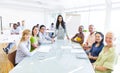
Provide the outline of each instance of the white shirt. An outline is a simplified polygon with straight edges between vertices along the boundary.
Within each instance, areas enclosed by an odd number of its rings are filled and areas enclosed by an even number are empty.
[[[25,57],[28,57],[33,55],[32,51],[31,53],[30,50],[31,46],[30,41],[26,41],[24,42],[20,42],[17,49],[15,61],[16,64],[23,60]],[[28,44],[28,42],[29,42],[29,43]]]
[[[39,32],[39,42],[40,44],[44,44],[51,43],[52,42],[52,38],[50,38],[47,34]]]
[[[55,30],[55,29],[54,25],[51,25],[50,28],[50,30]]]
[[[20,29],[18,28],[14,29],[11,29],[11,33],[13,34],[20,33]]]

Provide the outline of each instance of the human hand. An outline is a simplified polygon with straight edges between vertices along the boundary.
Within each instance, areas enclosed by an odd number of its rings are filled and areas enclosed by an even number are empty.
[[[67,39],[70,40],[70,39],[67,35]]]
[[[50,41],[53,43],[56,41],[53,39]]]

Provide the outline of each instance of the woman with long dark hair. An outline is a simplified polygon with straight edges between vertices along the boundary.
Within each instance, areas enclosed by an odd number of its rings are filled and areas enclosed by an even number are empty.
[[[62,39],[60,40],[64,39],[64,38],[66,34],[67,39],[69,39],[66,29],[66,26],[64,21],[62,15],[58,15],[56,23],[56,26],[55,37],[57,37],[57,39]]]
[[[31,50],[29,51],[32,51],[36,48],[38,47],[38,36],[37,38],[38,31],[38,27],[36,26],[35,25],[32,29],[32,35],[30,39],[31,45]]]
[[[91,63],[94,63],[97,59],[99,54],[104,46],[104,42],[103,44],[104,39],[104,35],[100,32],[96,32],[95,35],[95,44],[94,42],[88,56],[90,60]]]

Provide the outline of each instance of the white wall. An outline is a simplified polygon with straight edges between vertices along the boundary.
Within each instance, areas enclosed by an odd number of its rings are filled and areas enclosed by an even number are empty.
[[[81,15],[79,14],[66,14],[65,19],[66,19],[65,23],[66,22],[67,31],[70,38],[74,37],[72,36],[74,35],[78,32],[78,28],[80,25],[81,19]],[[75,32],[76,32],[76,33],[75,34]]]
[[[9,25],[9,23],[13,23],[20,22],[23,20],[25,20],[25,28],[32,29],[33,26],[37,24],[41,24],[39,25],[44,24],[45,24],[44,14],[45,16],[44,12],[40,11],[42,12],[38,11],[38,12],[33,11],[29,11],[25,10],[27,11],[23,10],[18,10],[20,9],[16,10],[18,9],[12,9],[8,8],[10,9],[6,8],[0,8],[1,12],[0,10],[0,16],[2,16],[2,24],[4,29],[8,29]]]

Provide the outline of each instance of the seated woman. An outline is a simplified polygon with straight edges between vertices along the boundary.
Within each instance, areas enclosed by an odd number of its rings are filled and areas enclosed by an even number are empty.
[[[106,44],[103,48],[96,61],[93,65],[94,69],[95,69],[95,73],[111,73],[113,69],[113,65],[114,67],[116,57],[115,48],[113,44],[113,42],[115,39],[113,33],[109,32],[108,32],[105,37],[105,40]]]
[[[31,45],[31,51],[30,49],[31,52],[36,48],[38,47],[38,36],[37,38],[38,31],[38,27],[36,26],[35,25],[32,29],[32,35],[30,39]]]
[[[90,60],[91,63],[94,63],[96,61],[99,54],[104,46],[103,42],[104,40],[104,35],[100,32],[96,32],[95,35],[95,44],[94,42],[88,56]]]
[[[83,31],[84,27],[82,26],[83,25],[79,26],[78,32],[80,32],[76,34],[71,40],[72,41],[78,43],[82,45],[84,41],[84,36]]]
[[[30,40],[30,30],[27,29],[23,31],[22,36],[22,37],[18,46],[15,59],[15,63],[18,64],[20,62],[26,57],[32,56],[35,52],[34,50],[34,52],[30,52],[31,47]]]

